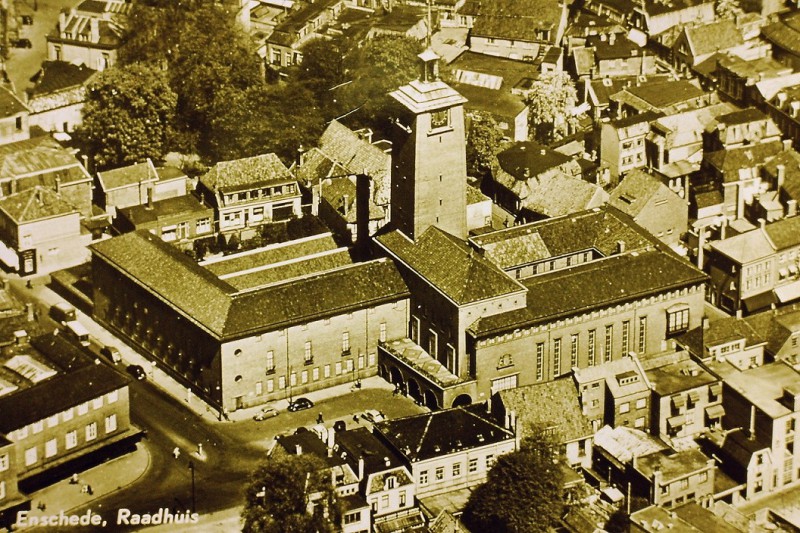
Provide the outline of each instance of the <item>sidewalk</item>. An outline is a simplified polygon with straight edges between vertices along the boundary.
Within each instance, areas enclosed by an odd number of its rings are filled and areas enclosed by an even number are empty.
[[[68,478],[28,495],[31,500],[31,510],[29,516],[40,516],[56,514],[62,511],[67,512],[86,505],[96,500],[129,486],[143,476],[150,464],[150,452],[139,442],[135,451],[84,471],[78,473],[79,480],[78,484],[71,484]],[[82,492],[84,485],[91,485],[92,495]],[[41,510],[37,507],[42,503],[47,507]]]

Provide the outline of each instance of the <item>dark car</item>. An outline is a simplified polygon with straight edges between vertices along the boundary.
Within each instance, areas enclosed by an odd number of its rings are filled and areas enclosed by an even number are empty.
[[[136,379],[141,381],[146,379],[146,373],[143,367],[139,365],[132,364],[127,367],[127,372]]]
[[[33,25],[33,16],[31,15],[22,15],[21,19],[22,25]]]
[[[10,42],[12,48],[32,48],[32,44],[30,40],[26,38],[21,38],[17,39],[12,39]]]
[[[303,397],[300,397],[295,399],[289,404],[288,409],[289,411],[294,412],[311,408],[315,405],[311,400]]]
[[[116,364],[122,361],[121,355],[119,351],[115,346],[107,345],[100,349],[100,354],[104,356],[115,364]]]

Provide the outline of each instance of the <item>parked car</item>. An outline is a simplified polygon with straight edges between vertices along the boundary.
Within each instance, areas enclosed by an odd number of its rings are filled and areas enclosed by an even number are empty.
[[[275,408],[271,406],[264,406],[253,416],[253,420],[258,421],[263,421],[269,418],[273,417],[278,416],[279,412]]]
[[[28,49],[32,48],[32,44],[30,40],[26,38],[21,38],[17,39],[13,39],[9,42],[12,48],[28,48]]]
[[[361,414],[362,418],[373,424],[386,420],[385,415],[381,412],[374,409],[370,409]]]
[[[49,313],[51,318],[55,321],[63,325],[67,322],[77,320],[77,313],[75,308],[70,304],[66,302],[60,302],[51,306]]]
[[[119,351],[116,347],[110,345],[106,345],[100,350],[100,354],[104,356],[110,360],[115,364],[117,364],[122,361],[121,355]]]
[[[288,409],[289,411],[294,412],[311,408],[315,405],[312,401],[304,397],[300,397],[295,399],[289,404]]]
[[[135,364],[132,364],[127,366],[127,372],[137,380],[142,381],[146,379],[146,373],[143,367]]]

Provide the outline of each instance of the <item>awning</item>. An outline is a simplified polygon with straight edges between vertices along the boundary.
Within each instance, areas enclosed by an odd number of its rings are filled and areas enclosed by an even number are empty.
[[[796,281],[782,286],[774,288],[774,292],[778,300],[782,303],[794,300],[800,297],[800,281]]]
[[[717,383],[713,383],[709,386],[709,390],[712,395],[717,396],[721,394],[722,390],[722,383],[720,382],[715,382]]]
[[[672,403],[675,408],[679,408],[685,406],[686,404],[686,398],[681,395],[677,395],[672,397]]]
[[[667,419],[667,423],[669,427],[673,428],[677,428],[682,427],[685,423],[685,415],[676,415]]]
[[[717,419],[722,417],[725,413],[724,407],[720,404],[717,404],[706,407],[705,411],[706,415],[709,419]]]
[[[700,399],[700,395],[699,391],[695,390],[691,390],[688,394],[689,397],[693,403],[697,403]]]
[[[775,294],[771,291],[767,291],[744,299],[742,301],[747,311],[751,313],[768,307],[777,301]]]

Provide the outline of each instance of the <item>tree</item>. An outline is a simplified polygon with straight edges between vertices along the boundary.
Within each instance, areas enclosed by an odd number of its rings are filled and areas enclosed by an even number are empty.
[[[564,508],[562,498],[563,474],[557,461],[557,445],[553,436],[541,430],[536,430],[522,442],[519,450],[499,457],[496,464],[489,472],[485,483],[472,492],[464,512],[463,521],[471,531],[491,531],[495,533],[536,533],[549,531],[557,522]]]
[[[503,144],[503,134],[496,121],[491,115],[484,113],[475,113],[470,121],[467,136],[466,154],[468,174],[477,177],[483,177],[491,174],[498,166],[497,154],[501,151]]]
[[[332,485],[324,463],[320,458],[309,454],[297,455],[283,455],[273,454],[268,461],[257,468],[246,491],[246,499],[242,515],[243,533],[300,533],[331,532],[335,530],[339,517],[338,507]]]
[[[97,167],[101,169],[142,161],[149,157],[158,158],[168,149],[174,122],[177,99],[166,80],[164,73],[142,64],[134,64],[105,70],[88,86],[86,102],[83,111],[83,124],[77,133]]]
[[[715,11],[718,19],[730,19],[734,18],[738,15],[740,15],[744,12],[740,4],[739,0],[718,0],[715,4]]]
[[[308,89],[314,96],[322,109],[330,109],[333,102],[333,95],[336,87],[348,80],[345,71],[345,59],[350,49],[351,43],[344,37],[338,37],[333,39],[315,39],[307,43],[303,48],[303,60],[296,70],[296,80]]]
[[[577,123],[577,117],[573,114],[577,103],[577,93],[574,83],[565,72],[543,73],[538,80],[534,81],[524,97],[530,111],[529,121],[533,127],[535,138],[540,142],[545,144],[566,136],[570,127],[574,127]]]

